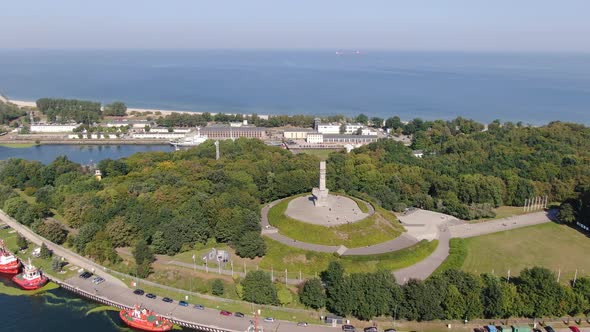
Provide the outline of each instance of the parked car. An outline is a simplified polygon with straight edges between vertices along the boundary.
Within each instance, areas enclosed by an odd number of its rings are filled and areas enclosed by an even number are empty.
[[[308,325],[308,323],[306,322],[299,322],[298,321],[297,326],[303,327],[307,327]]]
[[[378,329],[375,327],[367,327],[362,331],[367,332],[378,332]]]
[[[225,310],[221,310],[220,313],[220,315],[227,316],[232,316],[232,313],[228,311]]]
[[[147,293],[145,296],[148,298],[152,299],[156,299],[157,297],[157,296],[151,293]]]
[[[342,325],[342,331],[347,332],[356,332],[356,330],[354,326],[353,325],[345,324],[346,325]]]
[[[384,330],[384,332],[397,332],[395,329],[391,328],[389,329]]]
[[[171,298],[165,297],[161,300],[167,303],[172,303],[173,301]]]
[[[579,328],[576,326],[569,326],[569,329],[573,332],[581,332]]]
[[[265,320],[263,321],[268,322],[274,322],[274,318],[272,317],[267,317],[263,319]]]
[[[180,301],[179,300],[178,305],[185,307],[188,307],[188,303],[185,301]]]
[[[235,312],[234,315],[236,317],[243,318],[244,316],[244,314],[240,312]]]
[[[78,276],[81,278],[86,279],[90,278],[93,274],[91,272],[85,271],[83,272]]]
[[[550,326],[545,326],[545,330],[548,332],[555,332],[555,330]]]
[[[204,306],[200,304],[196,304],[192,307],[195,309],[200,310],[204,310]]]
[[[92,282],[97,285],[102,283],[106,280],[104,278],[100,277],[95,277]]]
[[[141,289],[135,289],[133,292],[134,294],[142,296],[140,295],[144,295],[144,291]]]

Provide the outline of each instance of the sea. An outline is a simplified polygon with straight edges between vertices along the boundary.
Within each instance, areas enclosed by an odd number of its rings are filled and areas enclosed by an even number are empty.
[[[403,121],[418,117],[424,119],[449,119],[460,116],[487,123],[496,119],[538,125],[557,120],[590,124],[590,54],[483,53],[401,52],[362,50],[52,50],[18,50],[2,49],[0,53],[0,93],[16,100],[35,100],[42,97],[57,97],[87,99],[108,103],[119,99],[131,107],[233,113],[336,115],[356,116],[361,113],[382,118],[398,115]]]

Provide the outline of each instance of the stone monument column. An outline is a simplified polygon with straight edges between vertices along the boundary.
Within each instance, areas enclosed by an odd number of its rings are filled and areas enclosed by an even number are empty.
[[[312,194],[314,197],[314,206],[319,207],[326,206],[328,197],[329,191],[326,187],[326,162],[321,160],[320,165],[320,171],[319,188],[312,188]]]

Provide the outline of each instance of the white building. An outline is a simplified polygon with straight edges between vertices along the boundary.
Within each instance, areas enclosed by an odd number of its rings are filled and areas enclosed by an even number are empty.
[[[285,129],[283,134],[285,139],[295,140],[296,139],[303,139],[303,140],[307,139],[308,134],[316,132],[309,128],[293,128],[291,129]]]
[[[424,154],[423,150],[413,150],[412,152],[413,156],[418,158],[422,158]]]
[[[130,126],[130,128],[139,129],[144,129],[146,125],[150,126],[150,122],[146,120],[118,120],[114,121],[106,122],[106,126],[109,127],[117,127]]]
[[[319,133],[326,134],[339,134],[340,132],[340,124],[318,124],[317,126],[317,130]]]
[[[308,143],[312,143],[319,144],[323,143],[324,139],[324,138],[323,134],[319,133],[311,132],[307,134],[306,141]]]
[[[30,131],[33,132],[54,133],[71,132],[81,124],[63,124],[65,125],[57,124],[32,124],[30,127]]]
[[[364,128],[364,125],[363,125],[359,123],[355,123],[357,124],[346,124],[344,134],[350,134],[348,135],[354,134],[360,129]]]
[[[156,133],[146,132],[144,133],[135,133],[131,136],[135,139],[168,139],[166,140],[184,138],[186,135],[183,133],[171,133],[167,132],[163,133]]]
[[[361,135],[370,136],[372,135],[377,136],[378,134],[377,132],[369,128],[363,128],[361,131]]]
[[[170,133],[168,132],[177,133],[189,133],[191,129],[189,128],[173,128],[171,132],[169,129],[170,128],[160,127],[153,127],[148,131],[151,133]]]

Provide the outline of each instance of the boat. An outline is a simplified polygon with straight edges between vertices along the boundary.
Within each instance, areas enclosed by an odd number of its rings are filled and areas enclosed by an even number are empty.
[[[200,129],[197,130],[199,131],[195,134],[190,134],[184,137],[183,139],[170,141],[171,146],[172,145],[177,149],[180,147],[190,147],[197,146],[204,142],[208,139],[208,135],[201,135],[200,133]]]
[[[169,320],[162,317],[156,314],[152,311],[144,308],[138,305],[135,305],[134,308],[128,309],[124,309],[120,311],[120,317],[124,323],[133,328],[148,331],[168,331],[173,328],[173,324]]]
[[[7,250],[6,251],[5,245],[3,240],[0,240],[0,273],[7,274],[15,274],[19,273],[20,268],[21,264],[17,257]]]
[[[32,265],[29,258],[28,264],[24,264],[23,272],[13,277],[12,281],[19,285],[22,288],[26,290],[34,290],[42,287],[48,282],[48,278],[36,267]]]

